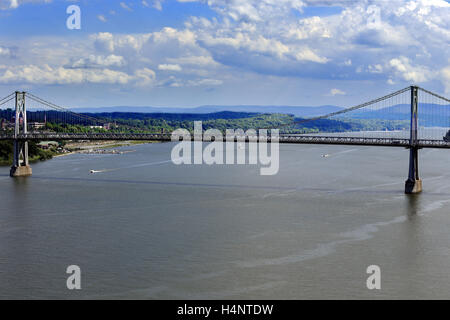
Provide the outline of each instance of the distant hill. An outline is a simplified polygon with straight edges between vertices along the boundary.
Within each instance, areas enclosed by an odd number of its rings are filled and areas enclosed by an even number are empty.
[[[393,120],[410,120],[410,104],[401,104],[373,111],[365,110],[357,110],[344,115],[343,117],[354,119],[370,119]],[[441,105],[425,103],[419,103],[419,125],[428,127],[433,126],[450,127],[450,105]]]
[[[342,110],[342,107],[332,106],[319,106],[315,107],[301,106],[261,106],[253,105],[231,106],[224,106],[213,105],[209,106],[202,106],[194,108],[179,108],[157,107],[144,107],[122,106],[112,107],[90,108],[81,108],[75,109],[72,111],[83,113],[111,113],[115,112],[136,113],[172,113],[195,114],[201,114],[214,113],[226,111],[252,113],[272,113],[291,114],[298,117],[314,117]]]
[[[204,113],[153,113],[131,112],[111,112],[89,113],[92,116],[100,118],[106,118],[114,120],[117,119],[128,119],[143,120],[151,118],[152,119],[161,119],[169,121],[201,121],[221,119],[236,119],[249,118],[258,115],[259,113],[240,112],[222,111],[224,112]]]

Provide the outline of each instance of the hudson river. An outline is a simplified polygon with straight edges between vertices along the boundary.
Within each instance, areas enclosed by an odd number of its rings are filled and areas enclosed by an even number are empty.
[[[170,162],[172,143],[131,146],[120,149],[136,151],[117,155],[71,155],[32,165],[34,176],[24,179],[10,179],[8,167],[0,167],[0,298],[149,299],[305,299],[390,298],[395,299],[450,298],[450,150],[420,150],[420,171],[425,192],[418,196],[406,196],[403,192],[408,169],[408,150],[398,148],[298,145],[280,145],[280,170],[276,176],[260,176],[258,165],[234,165],[212,166],[205,165],[177,166]],[[66,269],[70,264],[81,267],[81,290],[68,290]],[[381,290],[368,290],[366,268],[377,264],[381,269]],[[102,171],[91,175],[90,170]]]

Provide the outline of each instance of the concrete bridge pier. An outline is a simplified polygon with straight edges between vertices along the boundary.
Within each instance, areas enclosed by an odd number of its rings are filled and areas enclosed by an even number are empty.
[[[407,181],[405,183],[405,194],[414,194],[422,192],[422,181],[419,177],[418,156],[418,115],[418,86],[411,86],[411,115],[410,138],[410,146],[409,173]]]
[[[408,178],[405,183],[405,193],[408,194],[416,194],[422,192],[422,181],[419,177],[418,160],[418,147],[411,147],[410,150],[409,173]]]
[[[13,177],[29,176],[32,175],[32,170],[29,164],[28,151],[28,141],[23,141],[15,140],[13,150],[14,153],[13,162],[10,172],[10,176]]]
[[[17,139],[20,133],[27,134],[27,116],[26,112],[25,99],[26,93],[17,91],[15,101],[15,127],[14,142],[13,153],[14,151],[13,159],[13,163],[10,172],[10,177],[19,177],[28,176],[32,175],[32,170],[29,164],[28,149],[28,143],[29,142]]]

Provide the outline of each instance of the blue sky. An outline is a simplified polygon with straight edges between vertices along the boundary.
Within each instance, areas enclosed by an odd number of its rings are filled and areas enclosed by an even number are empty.
[[[349,106],[415,83],[448,96],[450,89],[450,4],[443,0],[350,1],[346,0],[151,0],[142,1],[89,0],[0,0],[0,96],[15,90],[26,90],[69,107],[95,107],[125,105],[188,107],[212,104],[228,105],[249,104],[272,105],[333,105]],[[68,30],[66,7],[74,4],[81,8],[81,30]]]

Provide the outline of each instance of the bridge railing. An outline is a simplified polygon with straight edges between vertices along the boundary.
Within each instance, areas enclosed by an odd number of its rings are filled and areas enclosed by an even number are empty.
[[[315,135],[281,134],[276,141],[282,143],[305,144],[328,144],[345,145],[380,146],[401,147],[408,148],[411,140],[403,138],[364,137],[343,137],[337,136]],[[157,141],[166,142],[172,141],[172,134],[121,134],[107,133],[103,134],[91,133],[28,133],[18,135],[17,139],[25,141],[28,140],[125,140]],[[422,139],[418,141],[418,148],[450,148],[450,143],[443,140]],[[233,141],[250,141],[259,142],[263,137],[264,141],[272,142],[271,136],[248,136],[241,140],[236,137]],[[0,140],[13,140],[15,135],[9,134],[0,134]],[[205,136],[201,138],[205,141],[211,141],[210,137]],[[190,136],[187,139],[195,140],[194,136]]]

